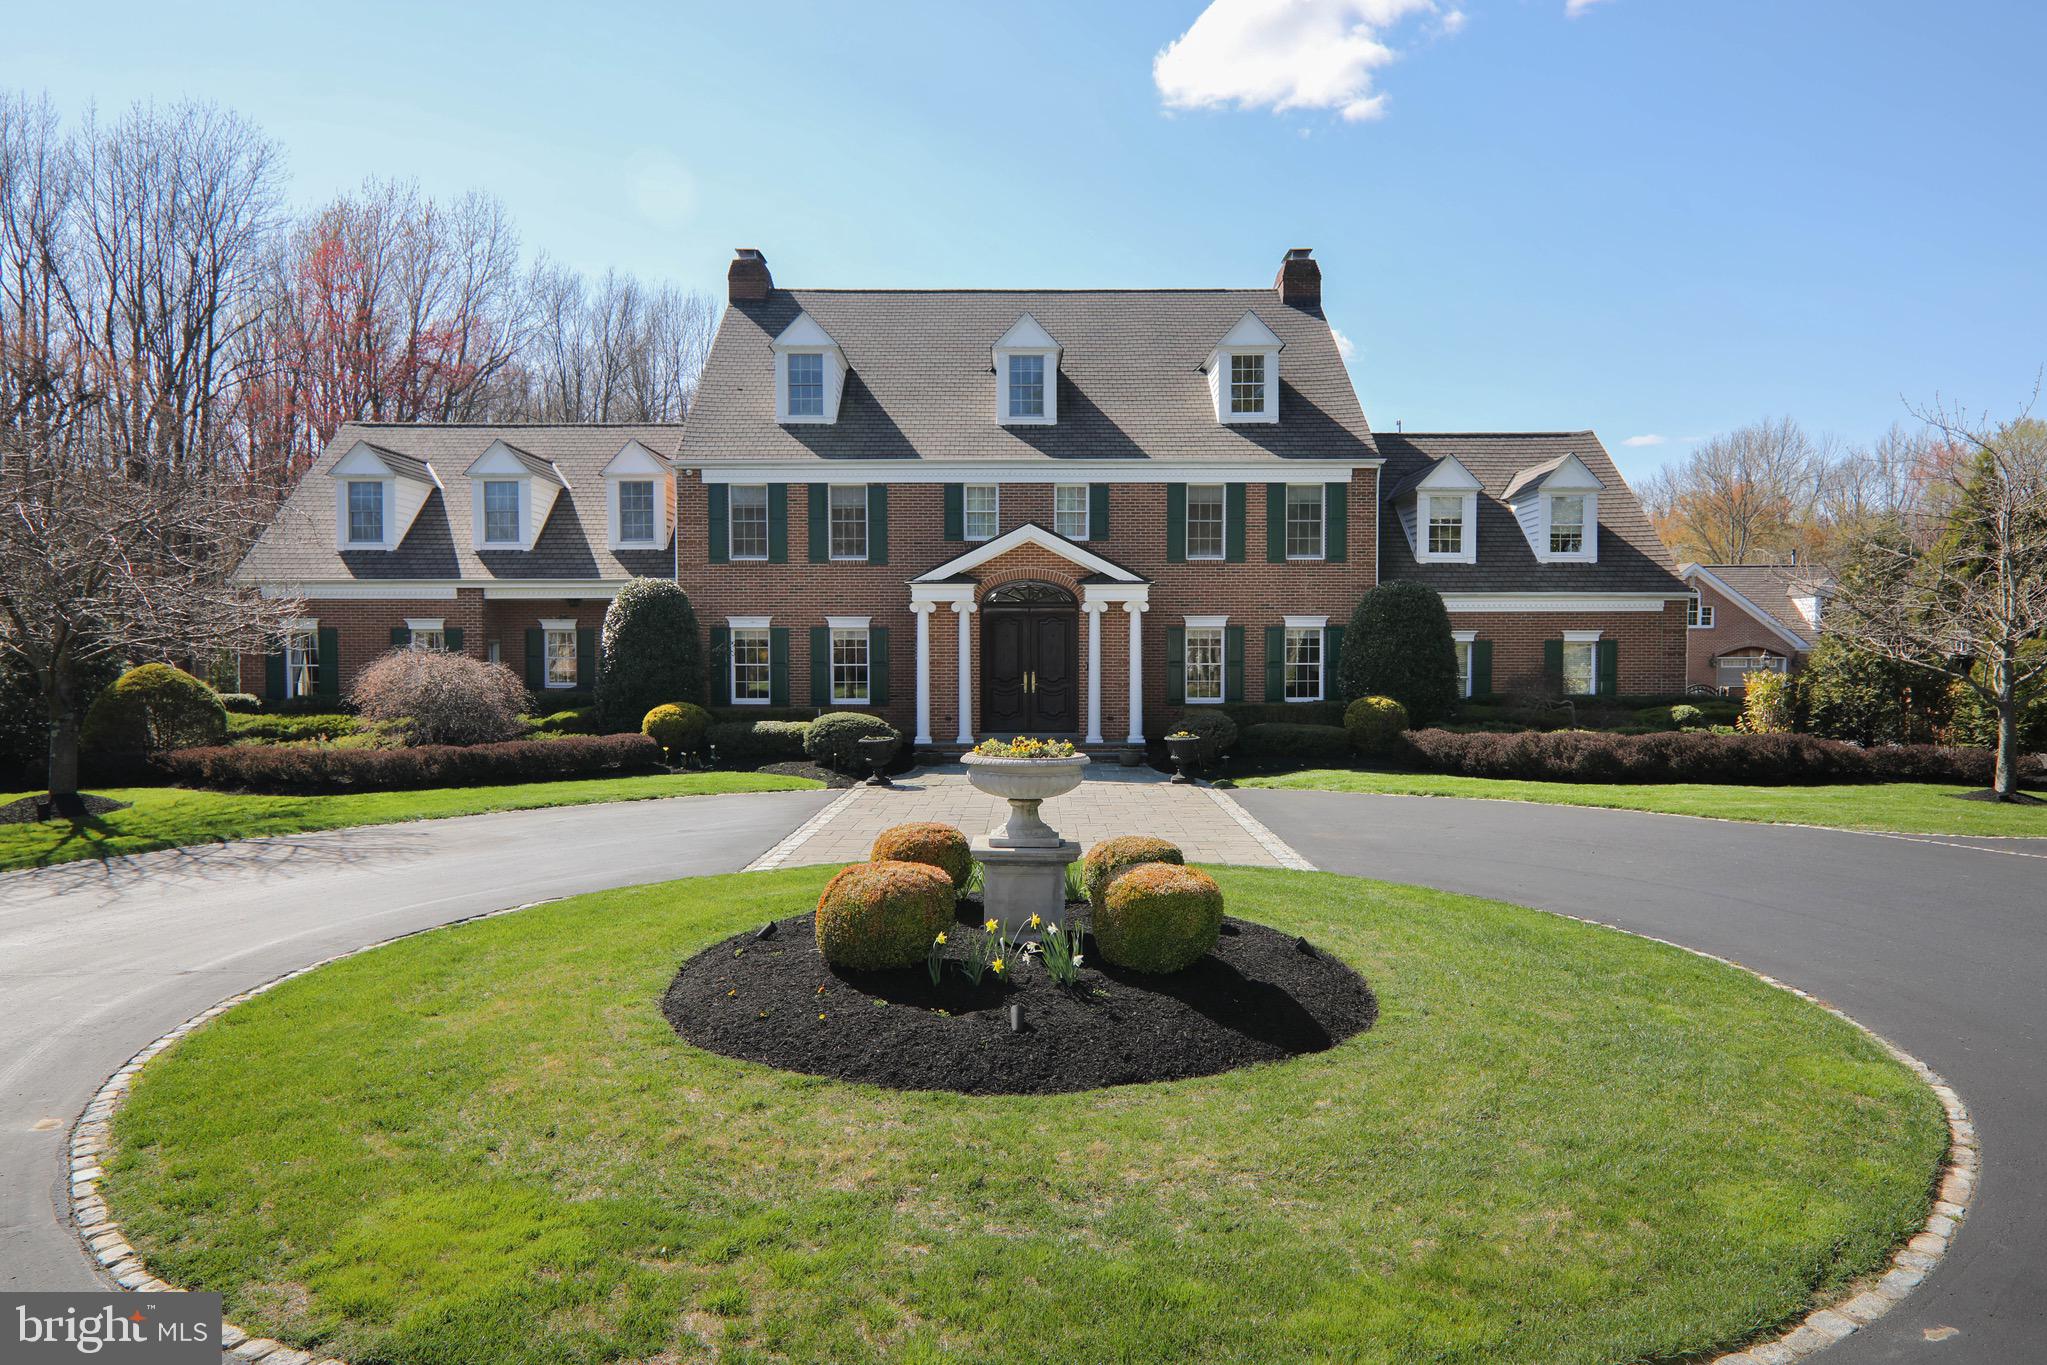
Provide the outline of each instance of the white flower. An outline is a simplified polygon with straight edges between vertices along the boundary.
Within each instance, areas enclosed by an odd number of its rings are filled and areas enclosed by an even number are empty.
[[[1084,956],[1080,954],[1075,954],[1073,958],[1073,965],[1077,968],[1084,963]]]

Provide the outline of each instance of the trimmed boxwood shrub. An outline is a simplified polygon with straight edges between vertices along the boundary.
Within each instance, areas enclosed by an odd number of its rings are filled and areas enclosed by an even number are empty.
[[[231,714],[255,714],[262,710],[262,700],[253,694],[238,692],[228,692],[219,694],[224,708]]]
[[[526,717],[527,734],[542,736],[597,734],[594,709],[586,706],[561,709],[543,715]]]
[[[900,734],[893,726],[879,717],[859,712],[828,712],[809,723],[803,739],[803,752],[821,765],[844,773],[856,773],[866,771],[857,749],[859,740],[872,737],[892,737],[900,740]]]
[[[356,716],[342,713],[310,713],[299,715],[259,714],[229,714],[226,738],[231,742],[262,744],[301,742],[338,738],[357,733],[363,724]]]
[[[172,749],[221,744],[227,736],[227,713],[217,693],[193,675],[167,664],[147,664],[126,671],[96,699],[88,713],[82,734],[83,747],[97,755],[129,755],[161,753]]]
[[[828,963],[851,970],[874,970],[912,966],[923,961],[936,935],[953,922],[955,899],[953,881],[939,868],[916,862],[890,861],[849,865],[833,878],[820,896],[815,913],[815,932],[819,951]]]
[[[793,721],[764,720],[717,722],[708,727],[707,740],[714,748],[719,762],[728,766],[743,766],[802,760],[805,755],[805,739],[808,723]]]
[[[1094,943],[1101,957],[1112,964],[1147,973],[1170,973],[1189,967],[1217,944],[1223,913],[1223,894],[1214,880],[1196,869],[1164,863],[1150,863],[1127,871],[1110,883],[1093,918]]]
[[[606,611],[599,642],[594,702],[598,723],[606,732],[630,729],[652,708],[670,701],[702,702],[705,682],[697,618],[686,592],[673,579],[633,578],[621,587]]]
[[[1347,703],[1374,694],[1401,701],[1416,724],[1425,724],[1447,715],[1458,701],[1459,681],[1454,639],[1443,600],[1433,588],[1407,579],[1378,585],[1364,594],[1345,633],[1336,674],[1338,696]]]
[[[1343,710],[1343,732],[1357,752],[1382,758],[1400,748],[1400,737],[1407,733],[1407,708],[1390,697],[1360,697]]]
[[[968,839],[959,828],[940,822],[912,822],[898,825],[883,831],[871,847],[870,860],[877,862],[897,861],[922,864],[937,868],[946,873],[956,891],[965,887],[972,874],[973,860]]]
[[[641,731],[665,750],[675,754],[689,753],[699,748],[710,725],[709,713],[693,703],[666,703],[650,710],[642,720]]]
[[[1082,885],[1091,904],[1097,909],[1101,908],[1103,893],[1117,877],[1131,868],[1150,863],[1184,864],[1184,856],[1181,850],[1169,841],[1149,836],[1132,835],[1115,837],[1097,842],[1084,856],[1082,863]]]
[[[1986,786],[1991,778],[1993,754],[1984,749],[1895,746],[1868,749],[1805,735],[1689,732],[1667,732],[1633,736],[1584,731],[1518,732],[1509,734],[1455,733],[1434,729],[1410,732],[1404,745],[1414,765],[1428,771],[1464,776],[1547,781],[1648,783],[1681,782],[1771,785],[1914,781]]]
[[[1351,743],[1344,728],[1330,725],[1273,722],[1254,725],[1243,731],[1239,752],[1256,761],[1285,762],[1311,766],[1340,766],[1351,759]]]
[[[1198,766],[1206,767],[1213,764],[1237,744],[1240,734],[1238,726],[1228,715],[1218,711],[1189,710],[1183,712],[1169,729],[1168,734],[1184,731],[1195,735],[1200,741],[1195,761]]]
[[[169,780],[183,785],[229,791],[302,794],[473,786],[661,771],[659,748],[645,736],[634,734],[517,741],[469,746],[420,746],[398,749],[249,746],[192,748],[155,758],[152,765]]]

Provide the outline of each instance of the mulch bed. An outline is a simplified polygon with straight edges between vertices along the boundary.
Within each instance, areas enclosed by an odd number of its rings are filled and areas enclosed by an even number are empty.
[[[788,1070],[893,1088],[947,1090],[972,1094],[1049,1094],[1194,1077],[1321,1051],[1374,1024],[1378,1004],[1367,983],[1346,965],[1262,925],[1229,919],[1216,949],[1186,971],[1162,976],[1095,967],[1091,937],[1082,945],[1087,964],[1074,990],[1053,985],[1040,962],[1030,962],[1014,983],[987,974],[978,988],[951,965],[935,989],[925,968],[855,973],[832,968],[818,954],[810,914],[779,920],[772,938],[737,935],[685,961],[661,1001],[662,1013],[686,1041],[711,1051]],[[958,941],[979,930],[980,906],[962,901]],[[1024,1027],[1012,1032],[1008,1005],[1023,1007]]]
[[[0,825],[37,823],[45,818],[36,796],[26,796],[0,806]],[[129,808],[130,803],[90,794],[82,794],[76,798],[84,816],[94,817]],[[55,816],[57,820],[71,820],[81,817],[75,813]]]

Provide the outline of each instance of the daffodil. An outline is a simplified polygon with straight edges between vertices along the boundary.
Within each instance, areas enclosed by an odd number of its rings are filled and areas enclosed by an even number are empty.
[[[935,936],[935,944],[944,945],[947,941],[947,935],[941,931]]]
[[[990,918],[985,921],[983,928],[990,933],[994,933],[998,927],[997,919]]]
[[[1051,923],[1045,927],[1047,927],[1048,932],[1055,934],[1059,932],[1059,926],[1055,923]]]
[[[999,975],[1005,970],[1005,960],[1001,957],[996,957],[989,964],[992,970]]]
[[[1074,968],[1080,967],[1084,962],[1084,956],[1080,954],[1075,954],[1072,960]]]
[[[1029,918],[1029,923],[1033,928],[1037,928],[1041,926],[1043,922],[1040,915],[1033,913]]]

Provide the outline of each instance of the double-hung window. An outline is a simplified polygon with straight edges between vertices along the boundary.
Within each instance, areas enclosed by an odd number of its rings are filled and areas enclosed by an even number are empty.
[[[348,540],[354,544],[381,544],[384,539],[384,485],[377,481],[352,481],[347,484],[347,514]]]
[[[1045,357],[1041,355],[1009,355],[1008,360],[1008,412],[1011,417],[1043,417],[1045,413]]]
[[[824,411],[824,357],[817,353],[791,353],[786,358],[786,398],[788,415],[793,417],[822,416]]]
[[[1321,701],[1324,695],[1323,679],[1325,632],[1323,627],[1298,627],[1288,626],[1284,638],[1284,696],[1287,701]]]
[[[769,551],[768,488],[764,485],[732,485],[729,491],[729,558],[736,560],[767,560]]]
[[[1688,627],[1701,629],[1713,627],[1715,607],[1711,604],[1704,604],[1696,594],[1687,602],[1687,621]]]
[[[1188,485],[1186,492],[1185,532],[1186,556],[1189,560],[1221,560],[1226,555],[1225,509],[1226,485],[1210,485]]]
[[[1320,560],[1325,555],[1325,488],[1319,484],[1309,485],[1287,485],[1285,493],[1285,549],[1288,560]]]
[[[409,630],[409,646],[414,649],[441,652],[445,652],[447,645],[445,628],[435,627]]]
[[[287,635],[285,643],[285,697],[290,698],[310,697],[317,693],[319,677],[318,636],[316,628],[294,629]]]
[[[1425,499],[1427,516],[1426,537],[1427,552],[1432,555],[1461,555],[1464,550],[1464,500],[1460,497],[1431,496]]]
[[[736,627],[731,630],[730,643],[731,695],[734,704],[767,704],[771,698],[770,630],[765,627]]]
[[[1460,635],[1454,641],[1454,647],[1458,678],[1458,695],[1463,698],[1470,698],[1473,694],[1473,639]]]
[[[1188,627],[1185,632],[1185,700],[1189,703],[1221,703],[1224,699],[1224,647],[1225,631],[1223,627]]]
[[[995,538],[999,531],[999,488],[993,484],[969,484],[963,488],[963,533],[966,540],[983,541]]]
[[[1055,533],[1072,540],[1081,541],[1089,538],[1089,489],[1087,485],[1062,484],[1055,487],[1054,526]]]
[[[519,485],[517,481],[490,480],[483,483],[484,507],[484,539],[486,544],[501,544],[516,543],[520,540],[519,527]]]
[[[622,542],[630,543],[653,542],[656,536],[656,523],[655,484],[649,480],[625,480],[618,484],[619,537]]]
[[[830,673],[831,697],[834,704],[867,705],[870,699],[870,665],[869,630],[863,627],[835,627],[830,630]]]
[[[1552,495],[1550,509],[1549,553],[1553,555],[1579,554],[1583,552],[1585,540],[1585,499],[1582,494]]]
[[[1266,357],[1262,353],[1240,354],[1230,356],[1230,378],[1229,409],[1232,414],[1262,414],[1265,410],[1266,384]]]
[[[1567,637],[1562,644],[1562,689],[1567,696],[1591,696],[1597,692],[1597,640],[1575,640]]]
[[[864,561],[868,556],[868,515],[867,488],[863,485],[832,485],[829,491],[829,553],[832,560]]]
[[[577,632],[572,622],[564,623],[547,623],[543,627],[544,686],[549,689],[570,689],[576,686],[578,677]]]

